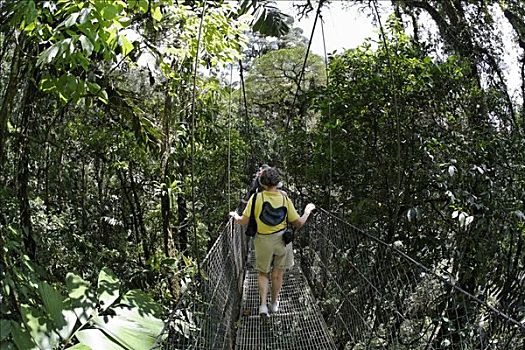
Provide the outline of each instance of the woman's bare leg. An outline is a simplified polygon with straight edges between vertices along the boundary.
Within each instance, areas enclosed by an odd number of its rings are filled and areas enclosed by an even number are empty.
[[[267,303],[268,286],[269,280],[269,274],[260,272],[258,274],[258,285],[259,289],[260,305],[266,305]]]
[[[271,272],[272,284],[272,303],[276,304],[275,303],[279,301],[279,296],[283,283],[284,270],[280,269],[273,269],[272,274]]]

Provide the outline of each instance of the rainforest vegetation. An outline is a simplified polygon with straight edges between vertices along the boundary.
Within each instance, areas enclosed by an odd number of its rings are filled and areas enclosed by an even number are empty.
[[[237,207],[259,163],[269,163],[282,169],[288,190],[308,196],[317,204],[402,250],[427,266],[439,266],[455,277],[466,291],[506,305],[502,311],[521,321],[525,316],[525,90],[525,4],[520,0],[442,0],[348,1],[345,6],[359,8],[379,29],[358,47],[322,56],[308,51],[309,35],[295,26],[293,17],[314,16],[319,1],[297,1],[294,13],[284,14],[273,1],[93,0],[0,0],[0,342],[2,349],[101,349],[117,343],[123,349],[149,349],[157,342],[167,316],[189,284],[200,275],[198,268],[230,211]],[[323,1],[319,11],[333,6],[333,1]]]

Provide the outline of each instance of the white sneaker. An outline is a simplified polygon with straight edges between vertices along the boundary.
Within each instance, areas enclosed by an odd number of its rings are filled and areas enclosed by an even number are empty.
[[[267,318],[269,315],[268,316],[269,311],[268,313],[268,308],[266,304],[262,305],[260,305],[259,310],[259,314],[262,318],[263,317]]]
[[[271,304],[270,305],[270,310],[272,313],[276,313],[278,311],[279,307],[279,301],[277,301]]]

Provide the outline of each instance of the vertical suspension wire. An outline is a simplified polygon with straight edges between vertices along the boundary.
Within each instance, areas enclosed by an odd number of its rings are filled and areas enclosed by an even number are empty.
[[[197,44],[194,65],[192,100],[191,109],[191,169],[190,180],[191,184],[192,214],[192,228],[194,240],[194,256],[196,260],[198,269],[200,269],[199,253],[197,241],[196,215],[195,208],[195,181],[194,177],[195,167],[195,110],[196,88],[197,72],[199,57],[202,28],[206,10],[206,1],[203,1],[202,11],[198,31]]]
[[[238,60],[239,66],[241,84],[242,94],[242,100],[244,108],[245,126],[245,130],[248,136],[247,138],[246,138],[250,145],[250,160],[253,160],[255,152],[252,137],[252,130],[250,120],[249,121],[248,108],[246,94],[243,68],[242,61]],[[247,176],[250,177],[250,167],[249,160],[246,160],[246,166]]]
[[[303,63],[300,73],[299,78],[291,107],[290,112],[287,117],[285,125],[285,133],[287,133],[290,123],[292,114],[294,113],[295,106],[303,77],[307,62],[316,27],[318,19],[320,16],[322,6],[325,0],[320,0],[317,9],[308,44]],[[283,165],[286,170],[285,174],[286,178],[286,185],[290,187],[289,180],[289,172],[287,168],[287,161],[286,157],[283,157]],[[277,142],[276,148],[279,155],[281,152],[281,147],[283,138],[281,137]]]
[[[400,119],[399,114],[397,90],[395,88],[395,82],[393,73],[393,69],[391,59],[391,54],[386,41],[386,37],[382,23],[377,6],[377,0],[372,0],[373,8],[378,21],[382,38],[382,42],[384,46],[386,53],[387,60],[389,71],[389,76],[391,85],[393,104],[396,121],[396,128],[397,146],[396,153],[397,161],[396,178],[395,209],[395,213],[398,213],[400,205],[399,200],[399,195],[401,188],[401,140]]]
[[[232,106],[232,98],[233,64],[230,64],[230,84],[229,95],[228,118],[228,144],[227,167],[227,187],[228,195],[227,193],[228,201],[228,212],[232,211],[231,210],[231,128]]]
[[[333,158],[332,132],[332,127],[329,130],[329,178],[328,201],[328,211],[331,211],[332,205],[331,206],[332,198],[332,190]],[[325,36],[324,27],[324,20],[320,14],[321,20],[321,28],[323,44],[324,53],[324,57],[326,77],[326,84],[328,90],[329,88],[330,78],[327,53]],[[331,98],[328,101],[328,119],[331,120]]]
[[[287,131],[290,123],[290,118],[296,103],[298,95],[305,69],[310,50],[318,19],[320,16],[321,10],[324,0],[320,0],[318,6],[311,33],[304,59],[302,68],[300,72],[298,83],[297,82],[297,87],[291,107],[291,112],[288,116],[286,122],[285,131]]]

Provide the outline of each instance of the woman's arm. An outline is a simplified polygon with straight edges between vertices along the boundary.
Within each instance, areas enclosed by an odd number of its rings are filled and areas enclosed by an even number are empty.
[[[247,225],[249,221],[249,217],[243,215],[239,215],[237,212],[233,211],[228,214],[231,216],[232,216],[236,223],[243,225]]]
[[[315,209],[315,205],[313,203],[309,203],[306,207],[302,216],[298,219],[290,223],[295,227],[293,228],[299,229],[302,227],[303,227],[312,211]]]

